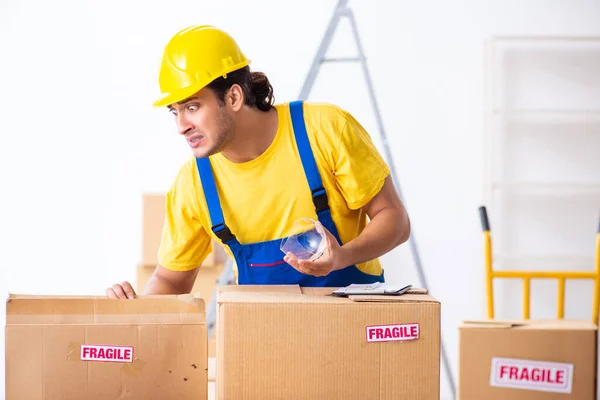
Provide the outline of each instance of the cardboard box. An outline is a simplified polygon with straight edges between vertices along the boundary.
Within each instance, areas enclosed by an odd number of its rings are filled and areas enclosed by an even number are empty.
[[[152,264],[156,266],[158,263],[158,250],[160,246],[165,215],[165,195],[159,194],[145,194],[143,197],[143,221],[142,244],[142,264]]]
[[[217,330],[213,329],[211,337],[208,340],[208,357],[214,359],[216,358],[216,344],[217,336],[216,331]]]
[[[103,296],[67,297],[10,295],[6,305],[6,400],[24,399],[66,400],[99,399],[207,399],[207,332],[204,301],[193,296],[160,296],[123,300],[112,300]]]
[[[440,399],[440,303],[429,295],[375,296],[359,296],[348,298],[328,296],[335,288],[305,288],[285,286],[225,286],[219,288],[217,320],[217,398],[238,400],[263,398],[276,399],[416,399],[421,400]]]
[[[163,194],[144,194],[143,199],[143,221],[142,244],[142,257],[141,264],[148,264],[156,266],[158,263],[158,252],[160,245],[165,215],[165,202],[166,196]],[[227,255],[221,244],[214,239],[212,242],[212,252],[207,256],[202,265],[204,267],[213,267],[224,262],[226,259]]]
[[[481,399],[496,400],[576,399],[580,400],[595,399],[596,387],[596,356],[597,328],[595,324],[587,321],[553,320],[547,321],[465,321],[460,325],[459,376],[459,400]]]
[[[218,280],[224,268],[224,264],[219,264],[212,268],[208,268],[200,267],[192,292],[193,293],[203,299],[207,307],[211,302],[216,290]],[[140,293],[143,288],[152,275],[156,267],[152,265],[145,265],[141,264],[137,266],[137,281],[135,289],[136,293]],[[208,357],[216,357],[216,346],[215,329],[213,329],[211,337],[208,338]]]

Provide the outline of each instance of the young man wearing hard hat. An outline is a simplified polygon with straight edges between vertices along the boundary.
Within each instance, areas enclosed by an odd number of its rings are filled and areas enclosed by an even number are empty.
[[[274,105],[272,88],[265,74],[249,71],[250,62],[228,34],[212,26],[194,26],[177,33],[166,46],[159,75],[161,95],[154,105],[167,108],[173,114],[179,134],[187,141],[194,155],[181,169],[166,196],[166,212],[157,269],[144,288],[144,294],[169,294],[190,293],[199,267],[211,250],[211,238],[220,241],[233,260],[238,284],[298,284],[302,286],[342,287],[352,284],[383,282],[384,276],[379,257],[407,240],[410,233],[410,222],[389,175],[389,169],[364,129],[350,113],[330,104],[296,102]],[[321,257],[313,261],[301,260],[280,250],[281,241],[290,234],[294,221],[301,218],[317,219],[325,229],[326,245]],[[114,298],[132,298],[136,293],[127,281],[107,289],[107,296]]]

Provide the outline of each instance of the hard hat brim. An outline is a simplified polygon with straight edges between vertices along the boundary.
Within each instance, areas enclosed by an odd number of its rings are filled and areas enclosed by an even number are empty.
[[[153,107],[162,107],[171,105],[184,100],[190,97],[198,92],[212,82],[212,81],[202,82],[196,85],[191,86],[180,89],[174,92],[164,93],[153,103]],[[228,68],[223,71],[223,77],[232,72],[247,66],[250,64],[251,60],[246,60],[243,62],[232,66]]]

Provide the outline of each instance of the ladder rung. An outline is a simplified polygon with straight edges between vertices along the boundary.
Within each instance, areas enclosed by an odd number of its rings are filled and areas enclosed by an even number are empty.
[[[359,62],[363,60],[361,57],[338,57],[334,58],[323,58],[322,62]]]

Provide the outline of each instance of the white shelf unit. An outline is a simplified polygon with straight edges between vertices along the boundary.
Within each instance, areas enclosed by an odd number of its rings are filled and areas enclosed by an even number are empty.
[[[484,187],[483,200],[488,212],[493,240],[494,270],[594,270],[595,238],[600,216],[600,37],[492,37],[486,44],[486,68],[484,164]],[[495,291],[499,306],[504,295],[517,297],[509,306],[520,308],[520,281],[510,291]],[[548,294],[550,303],[539,312],[551,317],[555,310],[555,290]],[[536,293],[532,292],[532,318]]]

